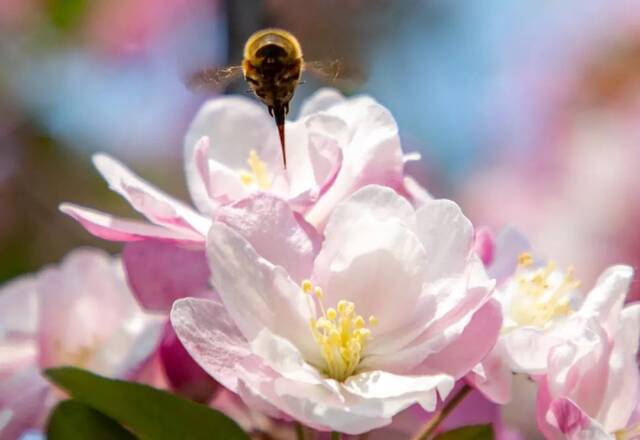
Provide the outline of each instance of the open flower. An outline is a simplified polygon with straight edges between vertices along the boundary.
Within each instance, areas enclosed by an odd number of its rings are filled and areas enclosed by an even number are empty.
[[[393,415],[417,402],[429,411],[435,408],[438,394],[446,397],[456,379],[465,375],[494,345],[501,324],[500,309],[490,296],[494,283],[486,277],[482,264],[472,251],[473,227],[453,202],[433,199],[417,210],[391,189],[372,185],[356,192],[333,211],[325,230],[325,238],[317,255],[313,246],[299,246],[309,240],[312,228],[286,220],[291,214],[286,205],[273,211],[285,221],[268,221],[259,237],[244,237],[227,224],[214,223],[208,235],[207,251],[214,285],[222,301],[189,298],[176,301],[170,317],[177,334],[194,359],[219,382],[242,397],[251,406],[275,415],[293,418],[316,429],[358,434],[390,423]],[[282,241],[283,228],[298,240]],[[264,194],[255,198],[269,204]]]
[[[629,266],[612,266],[602,274],[592,289],[585,294],[570,268],[562,269],[553,262],[544,263],[536,262],[527,250],[528,242],[514,230],[504,230],[496,241],[496,256],[489,267],[489,273],[498,279],[498,286],[494,297],[501,302],[504,319],[500,337],[495,347],[470,376],[472,382],[494,401],[503,404],[511,401],[514,372],[541,380],[552,371],[552,354],[562,346],[583,341],[593,343],[594,335],[593,326],[604,328],[613,339],[615,325],[611,319],[616,319],[629,288],[633,272]],[[531,386],[527,397],[518,393],[516,405],[526,400],[534,400],[535,386]],[[590,326],[584,322],[594,322]]]
[[[44,421],[44,410],[52,405],[58,396],[40,375],[41,368],[68,365],[78,366],[107,376],[125,378],[133,377],[156,348],[162,329],[160,320],[141,312],[126,284],[120,261],[94,249],[80,249],[69,254],[60,266],[45,268],[36,275],[24,276],[4,286],[0,292],[0,411],[8,422],[0,425],[0,438],[16,438],[24,429],[37,426]]]
[[[81,223],[90,233],[105,239],[119,241],[134,241],[150,238],[196,247],[204,247],[208,229],[219,208],[258,193],[267,193],[286,200],[294,211],[306,216],[308,221],[317,226],[323,225],[334,206],[362,186],[374,183],[397,188],[411,197],[421,200],[428,196],[416,183],[403,177],[404,161],[396,123],[388,110],[369,97],[344,98],[338,92],[326,89],[318,92],[305,103],[299,119],[286,124],[288,169],[283,168],[278,138],[272,119],[264,107],[248,98],[233,96],[216,98],[206,103],[195,118],[185,138],[185,158],[187,179],[192,197],[198,211],[162,192],[141,179],[116,160],[104,154],[94,156],[94,164],[113,190],[120,194],[152,224],[118,217],[70,204],[62,204],[61,210]]]
[[[596,300],[599,307],[587,307],[592,312],[573,324],[580,327],[575,333],[579,335],[553,347],[549,353],[547,373],[538,379],[539,387],[537,406],[538,427],[550,439],[561,438],[580,439],[584,438],[605,439],[632,439],[640,436],[640,425],[637,420],[631,424],[630,419],[638,404],[640,379],[637,363],[638,346],[640,341],[640,303],[623,307],[628,287],[627,281],[627,289],[620,289],[590,300],[592,306]],[[612,272],[625,272],[625,280],[631,278],[632,270],[628,267],[622,266],[610,269],[602,276],[598,284],[602,285],[612,276]]]

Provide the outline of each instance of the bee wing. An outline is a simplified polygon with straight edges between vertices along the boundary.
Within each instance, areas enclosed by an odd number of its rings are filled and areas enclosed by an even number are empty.
[[[213,90],[221,88],[242,73],[242,66],[237,65],[220,68],[208,68],[197,72],[187,79],[186,84],[189,89],[195,91],[200,91]]]
[[[336,58],[332,60],[310,61],[305,61],[303,65],[305,71],[309,72],[324,79],[334,81],[340,77],[344,70],[344,66],[342,62]]]
[[[306,61],[303,63],[304,70],[323,80],[331,82],[342,88],[348,89],[355,88],[361,85],[366,81],[366,74],[360,66],[353,64],[345,65],[341,60],[335,59],[330,60]]]

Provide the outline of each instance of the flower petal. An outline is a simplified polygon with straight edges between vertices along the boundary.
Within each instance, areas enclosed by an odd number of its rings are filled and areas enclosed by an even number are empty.
[[[38,275],[39,309],[39,321],[38,328],[41,365],[46,367],[69,363],[74,354],[96,345],[96,341],[103,341],[110,336],[129,319],[133,319],[141,313],[125,282],[123,271],[119,261],[114,259],[104,252],[94,249],[79,249],[70,253],[59,266],[47,268]]]
[[[546,415],[546,422],[557,429],[569,440],[582,440],[586,439],[595,440],[610,440],[612,437],[605,429],[592,419],[570,399],[563,398],[557,399],[552,402]]]
[[[338,91],[332,88],[321,88],[305,100],[300,110],[299,118],[300,118],[320,112],[323,112],[338,104],[345,102],[346,98]]]
[[[638,344],[640,337],[640,304],[636,303],[625,308],[620,314],[618,318],[617,332],[614,336],[614,346],[609,359],[609,374],[606,392],[597,418],[609,432],[624,428],[638,403],[640,378],[637,364]]]
[[[168,314],[175,300],[184,297],[190,297],[209,296],[208,285],[210,275],[206,256],[203,250],[190,250],[168,243],[155,240],[145,240],[136,242],[127,243],[123,249],[122,258],[126,271],[128,283],[140,305],[148,311],[160,312]]]
[[[473,228],[470,221],[464,216],[458,205],[451,201],[442,199],[425,202],[416,212],[417,220],[417,233],[423,245],[429,256],[426,279],[433,280],[462,273],[468,261],[468,256],[473,244]]]
[[[212,273],[212,284],[220,296],[232,319],[248,340],[254,339],[265,326],[277,335],[288,339],[304,353],[305,359],[312,359],[318,356],[318,350],[309,328],[311,313],[309,298],[303,294],[300,286],[293,281],[281,266],[276,266],[259,256],[253,247],[235,231],[221,223],[215,222],[208,235],[207,252]]]
[[[179,231],[187,229],[204,236],[209,228],[210,221],[176,199],[169,196],[141,179],[122,164],[113,158],[105,154],[95,154],[92,162],[108,183],[111,189],[124,197],[136,210],[144,215],[152,222]]]
[[[309,277],[313,267],[313,262],[319,249],[321,239],[319,234],[299,216],[294,213],[286,202],[273,196],[262,193],[247,198],[228,206],[222,207],[217,211],[216,220],[229,226],[241,234],[254,248],[265,259],[276,265],[284,267],[292,278],[298,283]]]
[[[358,189],[369,184],[377,184],[398,188],[402,183],[404,162],[396,123],[388,110],[369,98],[361,97],[352,99],[331,107],[329,113],[343,119],[350,129],[350,142],[343,147],[343,157],[342,166],[335,181],[325,194],[306,215],[308,221],[318,227],[323,226],[336,205]]]
[[[205,238],[193,232],[186,230],[178,232],[170,230],[166,228],[137,221],[119,218],[111,215],[94,210],[67,203],[60,204],[60,210],[77,221],[90,233],[99,238],[114,241],[135,241],[150,238],[171,242],[202,247]]]
[[[609,333],[618,326],[619,316],[633,277],[633,270],[630,266],[618,265],[609,268],[599,277],[594,287],[587,295],[578,313],[582,316],[589,318],[593,317],[599,320]]]
[[[203,369],[225,387],[234,392],[238,390],[238,379],[235,367],[238,362],[252,355],[248,343],[227,312],[222,304],[210,300],[191,298],[186,298],[175,301],[170,316],[172,325],[183,346]]]
[[[465,375],[489,353],[494,346],[500,331],[502,322],[501,308],[498,302],[491,299],[475,312],[473,316],[460,335],[452,341],[442,350],[427,357],[425,361],[413,372],[417,374],[429,374],[444,373],[458,379]]]

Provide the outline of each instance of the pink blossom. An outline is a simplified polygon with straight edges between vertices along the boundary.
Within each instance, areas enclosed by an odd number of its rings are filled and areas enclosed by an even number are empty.
[[[613,305],[624,301],[634,272],[628,266],[614,266],[605,271],[592,289],[586,293],[581,288],[579,281],[574,277],[572,268],[560,269],[553,261],[546,264],[535,261],[527,251],[528,245],[522,236],[511,230],[506,230],[498,238],[496,244],[496,259],[489,268],[489,273],[500,281],[494,297],[502,304],[504,320],[500,338],[494,349],[473,372],[469,379],[496,402],[503,404],[511,400],[511,386],[514,372],[529,375],[544,375],[547,371],[549,354],[554,347],[566,341],[581,337],[583,327],[576,324],[589,319],[596,319],[603,322],[609,319],[608,315]],[[512,272],[511,276],[505,278],[506,272]]]
[[[499,306],[490,297],[493,285],[473,251],[473,227],[452,201],[431,199],[418,209],[389,188],[372,185],[356,191],[332,211],[320,250],[313,246],[315,230],[308,225],[293,222],[290,205],[261,193],[252,197],[252,205],[281,204],[280,209],[264,210],[278,217],[266,223],[258,236],[241,235],[236,228],[216,221],[209,232],[207,247],[212,283],[221,301],[189,298],[175,301],[171,315],[172,324],[186,349],[205,370],[227,388],[239,394],[248,406],[272,416],[292,418],[316,429],[358,434],[389,424],[392,416],[415,403],[430,411],[448,394],[455,380],[462,377],[487,354],[495,342],[501,323]],[[295,240],[281,241],[283,226]],[[243,219],[241,205],[235,219]]]
[[[403,175],[404,162],[414,156],[403,157],[396,123],[388,110],[369,97],[344,98],[338,92],[327,89],[318,92],[305,103],[299,119],[286,123],[288,168],[283,168],[278,138],[272,119],[261,105],[247,98],[230,96],[213,99],[205,104],[192,122],[185,139],[185,156],[187,180],[197,211],[157,189],[137,176],[116,160],[104,154],[94,156],[94,164],[113,189],[125,198],[133,208],[145,216],[150,223],[120,218],[104,213],[70,204],[62,204],[61,210],[78,221],[92,234],[105,239],[119,241],[136,241],[150,238],[196,248],[204,248],[207,232],[220,207],[260,193],[267,193],[286,200],[293,210],[317,227],[323,226],[335,205],[362,186],[375,183],[395,188],[417,203],[431,198],[418,184]]]
[[[47,267],[37,274],[24,276],[4,286],[0,293],[0,419],[6,418],[5,423],[0,422],[0,438],[16,438],[25,428],[36,427],[44,421],[45,412],[59,398],[40,374],[40,369],[65,365],[74,365],[111,377],[130,378],[135,376],[156,348],[162,330],[161,321],[141,311],[126,284],[120,261],[94,249],[78,249],[68,255],[60,265]]]
[[[547,375],[540,378],[537,406],[538,427],[549,439],[560,438],[580,439],[585,438],[601,438],[632,439],[640,435],[640,425],[629,421],[638,403],[640,379],[636,360],[640,335],[640,304],[634,304],[623,308],[624,294],[603,300],[604,310],[581,323],[581,335],[556,346],[549,352]]]

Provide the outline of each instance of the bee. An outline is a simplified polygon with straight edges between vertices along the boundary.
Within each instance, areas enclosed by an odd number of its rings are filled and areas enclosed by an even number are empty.
[[[341,64],[338,60],[305,62],[300,44],[295,36],[285,30],[273,28],[258,31],[251,35],[245,43],[242,64],[238,66],[232,66],[214,69],[205,69],[195,74],[188,82],[188,86],[193,89],[200,89],[207,85],[221,85],[242,73],[250,88],[257,98],[267,106],[270,115],[275,119],[280,141],[284,168],[286,169],[285,126],[285,117],[289,111],[289,104],[301,79],[303,71],[310,70],[322,76],[336,78],[340,75]]]

